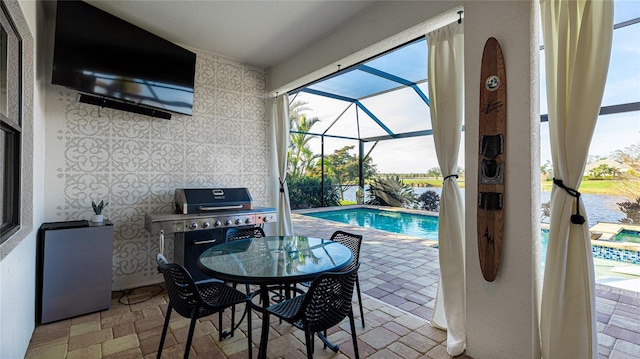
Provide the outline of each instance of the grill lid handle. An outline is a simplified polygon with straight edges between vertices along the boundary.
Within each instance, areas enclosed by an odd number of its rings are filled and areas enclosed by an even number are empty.
[[[242,209],[243,206],[241,205],[234,205],[230,206],[226,206],[210,207],[199,206],[197,207],[198,211],[208,211],[223,210],[238,209]]]

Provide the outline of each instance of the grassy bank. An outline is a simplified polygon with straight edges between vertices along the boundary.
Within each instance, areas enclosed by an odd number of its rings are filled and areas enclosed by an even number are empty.
[[[617,180],[583,180],[580,185],[579,190],[582,194],[588,194],[611,195],[620,195],[620,189],[621,181]],[[551,191],[554,183],[550,180],[542,182],[542,191]]]
[[[429,178],[409,178],[407,179],[402,179],[403,183],[404,183],[412,187],[442,187],[442,178],[437,179]],[[458,180],[459,186],[464,189],[464,181]]]
[[[615,195],[620,195],[620,189],[621,181],[617,180],[592,180],[586,179],[582,181],[579,191],[584,194]],[[431,178],[408,178],[401,180],[406,184],[413,187],[442,187],[442,178],[437,179]],[[541,182],[542,187],[542,191],[551,191],[553,184],[551,180]],[[464,182],[459,180],[459,184],[461,188],[465,187]]]

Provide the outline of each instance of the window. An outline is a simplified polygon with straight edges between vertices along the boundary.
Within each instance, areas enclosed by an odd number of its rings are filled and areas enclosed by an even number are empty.
[[[21,65],[22,43],[17,31],[9,16],[4,2],[0,6],[0,156],[0,216],[1,220],[0,227],[0,244],[7,240],[11,235],[17,231],[20,225],[20,173],[21,165],[22,113],[21,109],[22,93],[22,72]]]

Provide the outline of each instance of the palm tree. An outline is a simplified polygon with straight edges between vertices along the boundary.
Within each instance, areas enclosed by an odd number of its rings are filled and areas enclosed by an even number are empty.
[[[307,102],[296,101],[290,105],[290,130],[295,132],[290,134],[290,143],[288,155],[289,165],[289,175],[293,177],[300,177],[305,175],[307,171],[315,165],[316,160],[321,156],[314,154],[308,143],[316,136],[308,134],[313,126],[320,120],[317,117],[309,118],[301,112],[311,110],[306,106]]]

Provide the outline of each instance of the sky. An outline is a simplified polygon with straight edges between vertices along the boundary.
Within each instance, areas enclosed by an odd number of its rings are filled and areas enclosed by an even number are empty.
[[[632,25],[614,30],[612,53],[602,104],[604,106],[640,101],[640,22]],[[294,99],[306,102],[311,110],[304,113],[309,117],[318,117],[320,121],[311,131],[351,137],[369,137],[387,134],[362,111],[356,111],[354,106],[349,107],[349,103],[310,94],[301,93]],[[425,173],[430,169],[438,166],[432,136],[382,141],[370,153],[380,173]],[[411,88],[405,89],[362,100],[362,104],[370,110],[395,133],[399,133],[427,129],[431,128],[429,109]],[[588,155],[606,156],[614,151],[640,142],[640,112],[637,111],[599,117]],[[640,17],[640,0],[626,1],[616,0],[614,11],[614,24]],[[551,159],[548,123],[542,123],[540,128],[541,148],[541,166]],[[541,52],[540,114],[547,114],[544,51]],[[357,141],[328,138],[325,139],[325,155],[348,145],[355,145],[357,151]],[[320,138],[310,141],[311,148],[317,153],[321,151]],[[464,139],[462,139],[458,164],[464,169]],[[419,86],[428,97],[427,83]],[[367,143],[365,147],[365,153],[371,149],[372,143]],[[340,114],[343,115],[327,130]],[[358,120],[361,133],[358,135]]]

